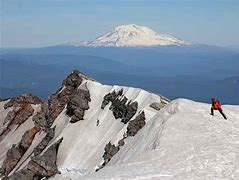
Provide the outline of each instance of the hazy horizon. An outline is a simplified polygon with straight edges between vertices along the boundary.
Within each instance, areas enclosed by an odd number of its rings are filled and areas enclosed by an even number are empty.
[[[181,39],[197,43],[220,46],[239,46],[239,38],[238,34],[239,30],[239,2],[231,0],[227,1],[217,0],[213,2],[209,2],[205,0],[200,1],[196,1],[182,0],[184,1],[174,0],[167,1],[161,0],[158,1],[150,0],[145,1],[141,0],[137,1],[133,0],[126,1],[114,2],[107,0],[94,0],[90,1],[80,0],[65,0],[57,1],[41,0],[37,1],[27,0],[17,0],[7,1],[1,0],[1,27],[0,31],[1,35],[0,48],[23,47],[38,47],[55,45],[70,42],[77,42],[83,40],[89,40],[103,34],[119,25],[126,24],[136,24],[146,26],[157,32],[171,35]]]

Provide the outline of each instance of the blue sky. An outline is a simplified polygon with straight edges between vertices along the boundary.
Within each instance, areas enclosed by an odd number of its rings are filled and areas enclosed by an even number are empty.
[[[119,25],[132,23],[140,25],[145,25],[158,32],[169,34],[189,41],[220,46],[239,45],[239,0],[116,0],[23,0],[0,0],[0,14],[1,18],[0,25],[0,47],[35,47],[52,45],[91,39],[106,32]]]

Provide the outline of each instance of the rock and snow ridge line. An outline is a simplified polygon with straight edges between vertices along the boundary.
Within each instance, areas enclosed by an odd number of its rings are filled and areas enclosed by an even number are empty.
[[[165,46],[172,45],[177,46],[190,45],[191,43],[187,41],[181,40],[169,35],[157,33],[151,29],[147,27],[134,24],[129,24],[127,25],[122,25],[117,27],[105,34],[96,38],[96,39],[88,41],[84,41],[77,43],[68,43],[68,45],[78,46],[103,47],[138,47],[157,46]]]
[[[112,159],[105,168],[96,173],[90,173],[83,175],[76,170],[65,172],[60,175],[56,175],[53,179],[90,180],[101,179],[99,180],[122,179],[134,180],[137,179],[145,179],[149,180],[157,179],[168,180],[172,179],[183,180],[189,180],[193,179],[197,180],[206,179],[228,179],[237,180],[239,177],[238,151],[239,145],[239,105],[224,105],[223,108],[229,120],[224,120],[218,112],[213,117],[208,113],[210,109],[210,104],[196,102],[185,99],[178,99],[171,102],[152,117],[150,119],[142,130],[132,139],[128,139],[122,148]]]
[[[78,71],[75,71],[63,81],[62,86],[57,92],[50,96],[48,102],[43,102],[36,97],[30,94],[22,95],[16,98],[1,102],[1,120],[0,153],[1,151],[0,162],[1,168],[0,172],[2,177],[8,177],[11,179],[38,178],[49,177],[61,171],[64,172],[71,168],[76,169],[80,172],[94,172],[97,165],[101,170],[124,145],[126,140],[134,136],[141,129],[145,126],[147,120],[166,104],[169,103],[167,99],[140,89],[125,87],[103,85],[84,75]]]
[[[179,99],[169,102],[161,96],[136,88],[103,85],[85,76],[77,71],[75,71],[64,80],[61,88],[49,98],[47,103],[42,103],[31,96],[23,96],[17,99],[0,102],[0,130],[2,131],[8,124],[12,124],[10,131],[4,134],[3,140],[0,140],[0,166],[8,155],[7,162],[13,162],[17,163],[15,167],[4,166],[10,171],[9,178],[19,180],[34,177],[50,177],[50,179],[65,179],[69,180],[90,179],[190,179],[239,179],[239,173],[238,153],[239,145],[239,106],[224,105],[223,109],[229,120],[225,121],[216,111],[214,116],[209,115],[210,104],[196,102],[184,99]],[[19,119],[21,123],[18,128],[11,118],[19,106],[29,109],[26,114]],[[19,147],[25,147],[26,151],[23,156],[15,156],[15,149],[10,147],[15,144]],[[33,108],[34,112],[30,109],[29,102]],[[47,156],[50,161],[45,161]],[[59,170],[62,174],[57,174]]]

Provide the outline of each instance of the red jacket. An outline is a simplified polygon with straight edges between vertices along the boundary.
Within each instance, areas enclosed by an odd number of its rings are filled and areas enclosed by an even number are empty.
[[[212,103],[213,109],[217,110],[222,109],[219,101],[215,99],[214,99]]]

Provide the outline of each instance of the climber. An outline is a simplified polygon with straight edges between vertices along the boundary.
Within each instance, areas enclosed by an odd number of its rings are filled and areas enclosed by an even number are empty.
[[[224,119],[228,119],[227,118],[223,112],[221,106],[220,102],[216,99],[215,98],[211,98],[212,103],[211,112],[212,117],[214,114],[213,110],[218,110],[224,118]]]

